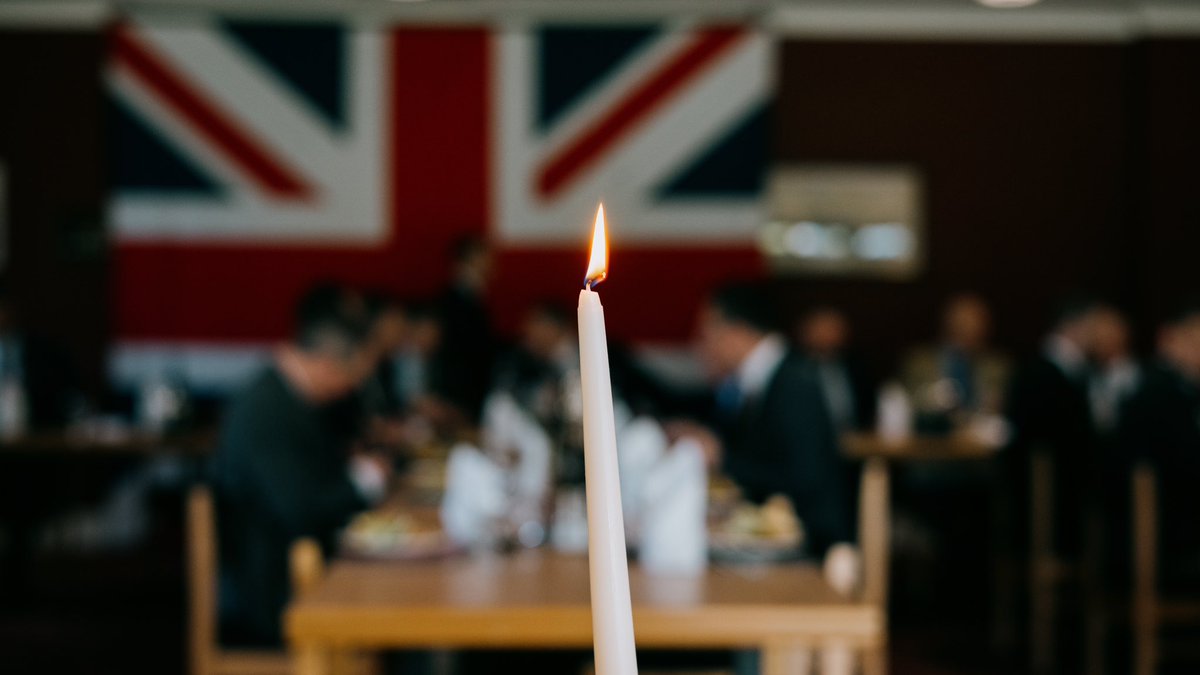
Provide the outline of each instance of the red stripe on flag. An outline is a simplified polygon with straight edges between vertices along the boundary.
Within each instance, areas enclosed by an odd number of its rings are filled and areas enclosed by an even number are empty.
[[[730,246],[691,246],[683,243],[663,246],[627,246],[614,241],[610,259],[610,274],[597,289],[603,299],[608,334],[615,340],[638,343],[680,343],[690,339],[695,327],[698,308],[713,289],[729,281],[761,279],[766,271],[762,255],[753,244]],[[569,309],[576,307],[587,262],[586,242],[576,248],[512,248],[499,250],[496,261],[496,276],[489,291],[489,304],[500,331],[515,336],[526,313],[535,303],[548,301]]]
[[[685,84],[745,35],[745,30],[735,27],[718,27],[704,30],[697,36],[692,44],[638,86],[605,115],[579,135],[575,141],[549,158],[538,174],[537,191],[542,198],[551,197],[601,158],[620,137],[628,133],[650,114],[654,108],[664,103],[683,88]]]
[[[122,26],[113,31],[113,53],[116,60],[160,96],[163,102],[245,172],[265,192],[278,198],[307,199],[312,197],[313,191],[300,176],[271,155],[270,151],[256,143],[248,133],[238,127],[231,117],[204,98],[193,84],[186,81],[183,76],[171,70],[162,57],[155,55],[149,47],[139,41],[128,27]]]
[[[115,320],[119,340],[219,343],[263,342],[283,338],[289,330],[293,303],[305,289],[317,280],[336,280],[364,288],[385,288],[407,298],[426,298],[439,288],[443,275],[430,273],[429,267],[445,269],[441,247],[408,249],[402,240],[388,249],[371,252],[308,248],[278,248],[260,249],[215,246],[121,245],[116,250],[113,268],[119,300]],[[698,306],[713,288],[728,281],[761,278],[765,270],[761,255],[753,245],[730,247],[663,246],[627,247],[618,245],[612,252],[610,277],[600,286],[609,333],[614,339],[633,342],[678,343],[691,337]],[[588,254],[584,246],[573,247],[500,249],[496,257],[496,275],[488,290],[489,306],[501,332],[514,336],[526,312],[536,303],[549,301],[570,309],[576,305]]]

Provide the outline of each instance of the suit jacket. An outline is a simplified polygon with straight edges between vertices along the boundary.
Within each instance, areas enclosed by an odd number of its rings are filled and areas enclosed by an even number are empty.
[[[1075,552],[1081,544],[1082,515],[1085,501],[1093,497],[1101,476],[1101,465],[1097,460],[1086,373],[1070,376],[1042,354],[1023,365],[1014,377],[1006,402],[1006,416],[1012,427],[1012,437],[1004,460],[1017,514],[1015,521],[1023,528],[1028,523],[1030,460],[1032,452],[1039,449],[1050,452],[1055,461],[1054,482],[1055,537],[1057,550],[1067,553]],[[1014,543],[1023,547],[1026,538],[1022,536]]]
[[[280,614],[288,599],[288,546],[299,537],[314,537],[328,550],[333,548],[335,534],[353,514],[367,506],[348,476],[343,436],[326,412],[300,399],[278,372],[269,368],[232,401],[225,417],[212,470],[220,508],[218,526],[221,563],[221,613],[224,627],[241,641],[256,644],[272,644],[280,641]]]
[[[488,312],[481,298],[468,290],[455,286],[446,291],[440,299],[438,305],[442,328],[441,344],[433,359],[431,377],[431,388],[438,394],[467,414],[470,419],[477,420],[491,383],[495,354],[493,347],[494,342]]]
[[[720,425],[725,444],[724,469],[752,501],[761,501],[777,493],[789,496],[804,527],[810,551],[821,556],[833,543],[853,541],[849,502],[844,483],[844,464],[839,456],[837,439],[811,362],[790,354],[777,368],[763,392],[743,402],[736,415],[725,416]]]
[[[1200,497],[1195,486],[1200,479],[1200,385],[1165,365],[1160,364],[1146,369],[1141,385],[1125,406],[1117,435],[1125,460],[1148,459],[1158,468],[1162,542],[1167,553],[1200,552],[1200,534],[1194,526],[1194,517],[1200,507]]]
[[[976,354],[970,361],[975,385],[974,397],[978,411],[988,413],[999,413],[1004,405],[1005,394],[1011,372],[1011,366],[1007,358],[993,353]],[[901,372],[902,382],[920,412],[925,407],[922,402],[927,398],[930,387],[948,376],[944,371],[942,348],[928,347],[912,351],[905,360]]]
[[[877,384],[870,374],[862,359],[853,353],[848,353],[823,365],[820,361],[814,361],[814,367],[818,372],[818,379],[826,396],[827,402],[832,407],[829,397],[833,392],[827,391],[819,370],[823,367],[830,367],[838,369],[843,377],[848,390],[850,419],[842,430],[865,430],[873,428],[876,416],[877,398],[876,394]]]
[[[1039,355],[1020,369],[1013,379],[1005,405],[1006,415],[1013,427],[1012,446],[1026,452],[1036,445],[1050,448],[1058,457],[1066,459],[1080,459],[1088,456],[1094,442],[1086,375],[1070,376],[1045,356]]]

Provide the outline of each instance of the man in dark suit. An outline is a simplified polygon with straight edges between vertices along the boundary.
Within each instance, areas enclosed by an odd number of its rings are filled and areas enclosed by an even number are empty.
[[[491,251],[482,239],[470,237],[457,242],[454,252],[454,276],[451,284],[438,300],[437,309],[442,326],[441,342],[433,360],[432,385],[434,393],[457,408],[469,422],[477,421],[490,385],[494,361],[492,326],[483,297],[492,267]]]
[[[699,325],[699,345],[709,371],[721,382],[717,392],[714,419],[719,438],[699,439],[719,460],[722,469],[741,487],[747,499],[762,501],[776,493],[789,497],[805,529],[809,551],[822,557],[834,544],[852,542],[853,531],[836,435],[812,363],[789,351],[783,337],[776,332],[772,309],[755,288],[736,286],[717,291],[702,310]]]
[[[1088,389],[1090,370],[1088,361],[1094,340],[1095,320],[1102,306],[1089,299],[1074,299],[1064,304],[1057,313],[1052,330],[1045,340],[1039,353],[1018,371],[1011,384],[1006,405],[1007,416],[1013,427],[1012,447],[1024,450],[1038,444],[1052,449],[1057,456],[1079,458],[1090,449],[1092,428]]]
[[[818,307],[804,315],[798,325],[796,332],[797,341],[806,356],[812,361],[835,427],[839,432],[843,431],[868,429],[874,424],[876,399],[873,385],[862,362],[849,350],[850,326],[845,314],[833,307]]]
[[[290,544],[299,537],[314,537],[329,551],[336,531],[354,514],[384,495],[389,465],[379,457],[348,454],[344,427],[334,419],[328,406],[350,393],[370,368],[364,349],[367,333],[365,310],[358,297],[338,287],[328,286],[309,291],[299,305],[292,343],[280,348],[272,364],[232,401],[225,417],[213,468],[220,508],[221,608],[223,627],[232,641],[260,645],[278,644],[280,640],[280,614],[289,596],[287,555]]]
[[[1171,584],[1184,579],[1193,586],[1200,577],[1200,532],[1193,524],[1195,515],[1200,509],[1200,492],[1195,488],[1200,480],[1200,306],[1189,306],[1178,312],[1160,329],[1158,354],[1154,363],[1146,368],[1141,384],[1125,406],[1119,420],[1118,441],[1125,460],[1149,460],[1157,469],[1160,502],[1161,536],[1164,583]]]
[[[1039,353],[1018,370],[1012,381],[1006,402],[1006,416],[1012,427],[1012,435],[1007,453],[1007,465],[1020,512],[1026,507],[1030,457],[1036,451],[1048,452],[1054,461],[1055,482],[1056,544],[1060,551],[1069,553],[1077,550],[1085,498],[1097,479],[1094,453],[1096,449],[1088,390],[1090,371],[1089,358],[1093,349],[1096,319],[1103,305],[1089,298],[1075,298],[1063,303],[1056,313],[1052,328]],[[1029,520],[1022,513],[1015,522],[1025,523]]]

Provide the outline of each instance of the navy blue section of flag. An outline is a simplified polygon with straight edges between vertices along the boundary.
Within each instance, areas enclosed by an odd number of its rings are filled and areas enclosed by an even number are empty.
[[[767,162],[768,106],[763,105],[749,113],[723,136],[719,138],[685,169],[658,188],[657,195],[659,199],[706,197],[722,198],[737,197],[747,198],[757,196],[763,187]]]
[[[562,25],[544,25],[538,32],[538,88],[540,93],[537,109],[539,127],[544,130],[552,126],[564,112],[646,45],[661,31],[659,26],[649,25],[605,27]]]
[[[188,159],[187,155],[172,147],[169,142],[150,128],[118,98],[109,95],[109,120],[112,138],[117,151],[113,153],[111,180],[115,189],[122,192],[149,192],[214,196],[221,192],[218,183]]]
[[[345,46],[344,29],[341,24],[313,22],[283,23],[226,19],[221,22],[223,31],[270,69],[334,126],[340,128],[345,122],[345,99],[343,92],[345,77]]]

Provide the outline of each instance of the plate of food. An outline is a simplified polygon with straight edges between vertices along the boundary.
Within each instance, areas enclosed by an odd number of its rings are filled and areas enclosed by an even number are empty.
[[[743,502],[734,507],[730,513],[709,527],[709,543],[710,555],[716,560],[732,562],[771,562],[792,559],[800,556],[804,537],[802,525],[796,516],[790,500],[781,495],[775,495],[761,505]]]
[[[424,522],[412,514],[397,510],[381,510],[363,513],[355,518],[344,530],[341,538],[342,552],[349,557],[361,559],[394,560],[418,560],[442,557],[460,552],[461,548],[452,541],[436,522]]]

